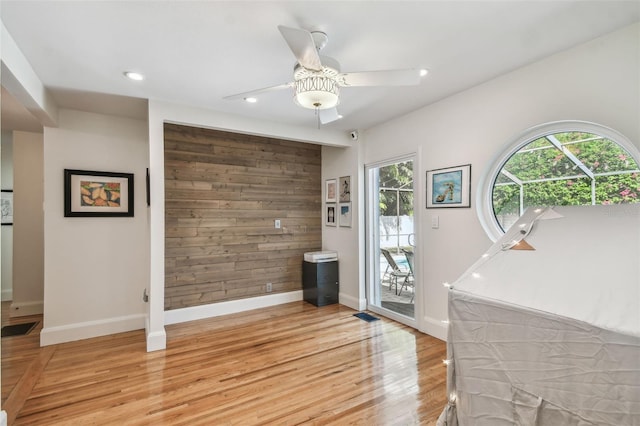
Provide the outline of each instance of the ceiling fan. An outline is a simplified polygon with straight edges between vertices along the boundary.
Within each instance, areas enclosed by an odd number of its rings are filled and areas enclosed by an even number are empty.
[[[254,96],[266,92],[289,88],[294,88],[294,100],[299,106],[315,110],[318,116],[319,123],[326,124],[341,118],[336,107],[339,102],[339,91],[341,87],[372,86],[390,86],[419,85],[421,76],[426,75],[426,70],[412,69],[387,70],[383,71],[349,72],[341,73],[339,62],[329,56],[324,56],[319,53],[329,40],[325,32],[317,31],[310,32],[303,29],[292,28],[280,25],[278,28],[297,60],[293,72],[294,81],[225,97],[227,100],[243,99],[248,101],[255,100]]]

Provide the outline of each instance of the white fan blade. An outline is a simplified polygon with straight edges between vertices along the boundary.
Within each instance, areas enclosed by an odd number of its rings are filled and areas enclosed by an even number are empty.
[[[222,99],[230,100],[243,99],[254,96],[261,93],[269,92],[293,87],[294,83],[292,82],[283,84],[264,88],[250,91],[238,94],[227,96]]]
[[[287,27],[280,25],[278,28],[300,65],[308,69],[316,71],[321,71],[323,67],[311,33],[305,30]]]
[[[337,120],[341,118],[341,117],[338,112],[336,107],[332,107],[334,108],[322,109],[318,110],[319,117],[320,121],[322,124],[326,124]]]
[[[416,69],[405,69],[403,70],[397,70],[375,71],[347,73],[343,73],[338,76],[338,80],[341,86],[349,87],[350,86],[394,86],[417,85],[420,83],[420,70]]]

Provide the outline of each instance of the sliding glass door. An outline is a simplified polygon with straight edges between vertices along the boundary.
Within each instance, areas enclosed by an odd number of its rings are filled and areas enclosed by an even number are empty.
[[[408,157],[366,167],[367,239],[367,297],[369,310],[388,316],[400,321],[413,325],[415,321],[416,265],[414,258],[416,239],[414,224],[414,194],[413,157]]]

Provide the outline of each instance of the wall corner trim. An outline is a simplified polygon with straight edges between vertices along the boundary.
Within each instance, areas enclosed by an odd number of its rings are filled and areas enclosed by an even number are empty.
[[[160,330],[154,331],[150,331],[150,320],[149,316],[145,316],[145,332],[146,338],[147,352],[151,352],[166,349],[166,332],[164,326]]]
[[[166,333],[163,329],[163,331],[154,332],[146,334],[146,346],[147,352],[151,352],[161,350],[166,350]]]

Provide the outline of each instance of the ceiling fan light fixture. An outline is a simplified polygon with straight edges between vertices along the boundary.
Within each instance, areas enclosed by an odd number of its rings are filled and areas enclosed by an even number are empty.
[[[327,109],[335,107],[339,102],[339,85],[334,79],[322,76],[312,76],[304,78],[295,81],[294,90],[294,99],[297,104],[305,108],[312,109]]]
[[[373,86],[414,86],[420,84],[420,78],[427,74],[427,69],[398,69],[342,73],[339,62],[333,58],[319,54],[329,38],[325,33],[317,31],[311,31],[279,25],[278,29],[296,59],[293,69],[293,76],[294,80],[287,83],[225,97],[225,99],[243,99],[248,102],[255,94],[293,87],[293,94],[294,102],[301,107],[314,110],[317,118],[318,125],[330,123],[343,117],[338,114],[336,106],[340,103],[339,92],[340,87]]]

